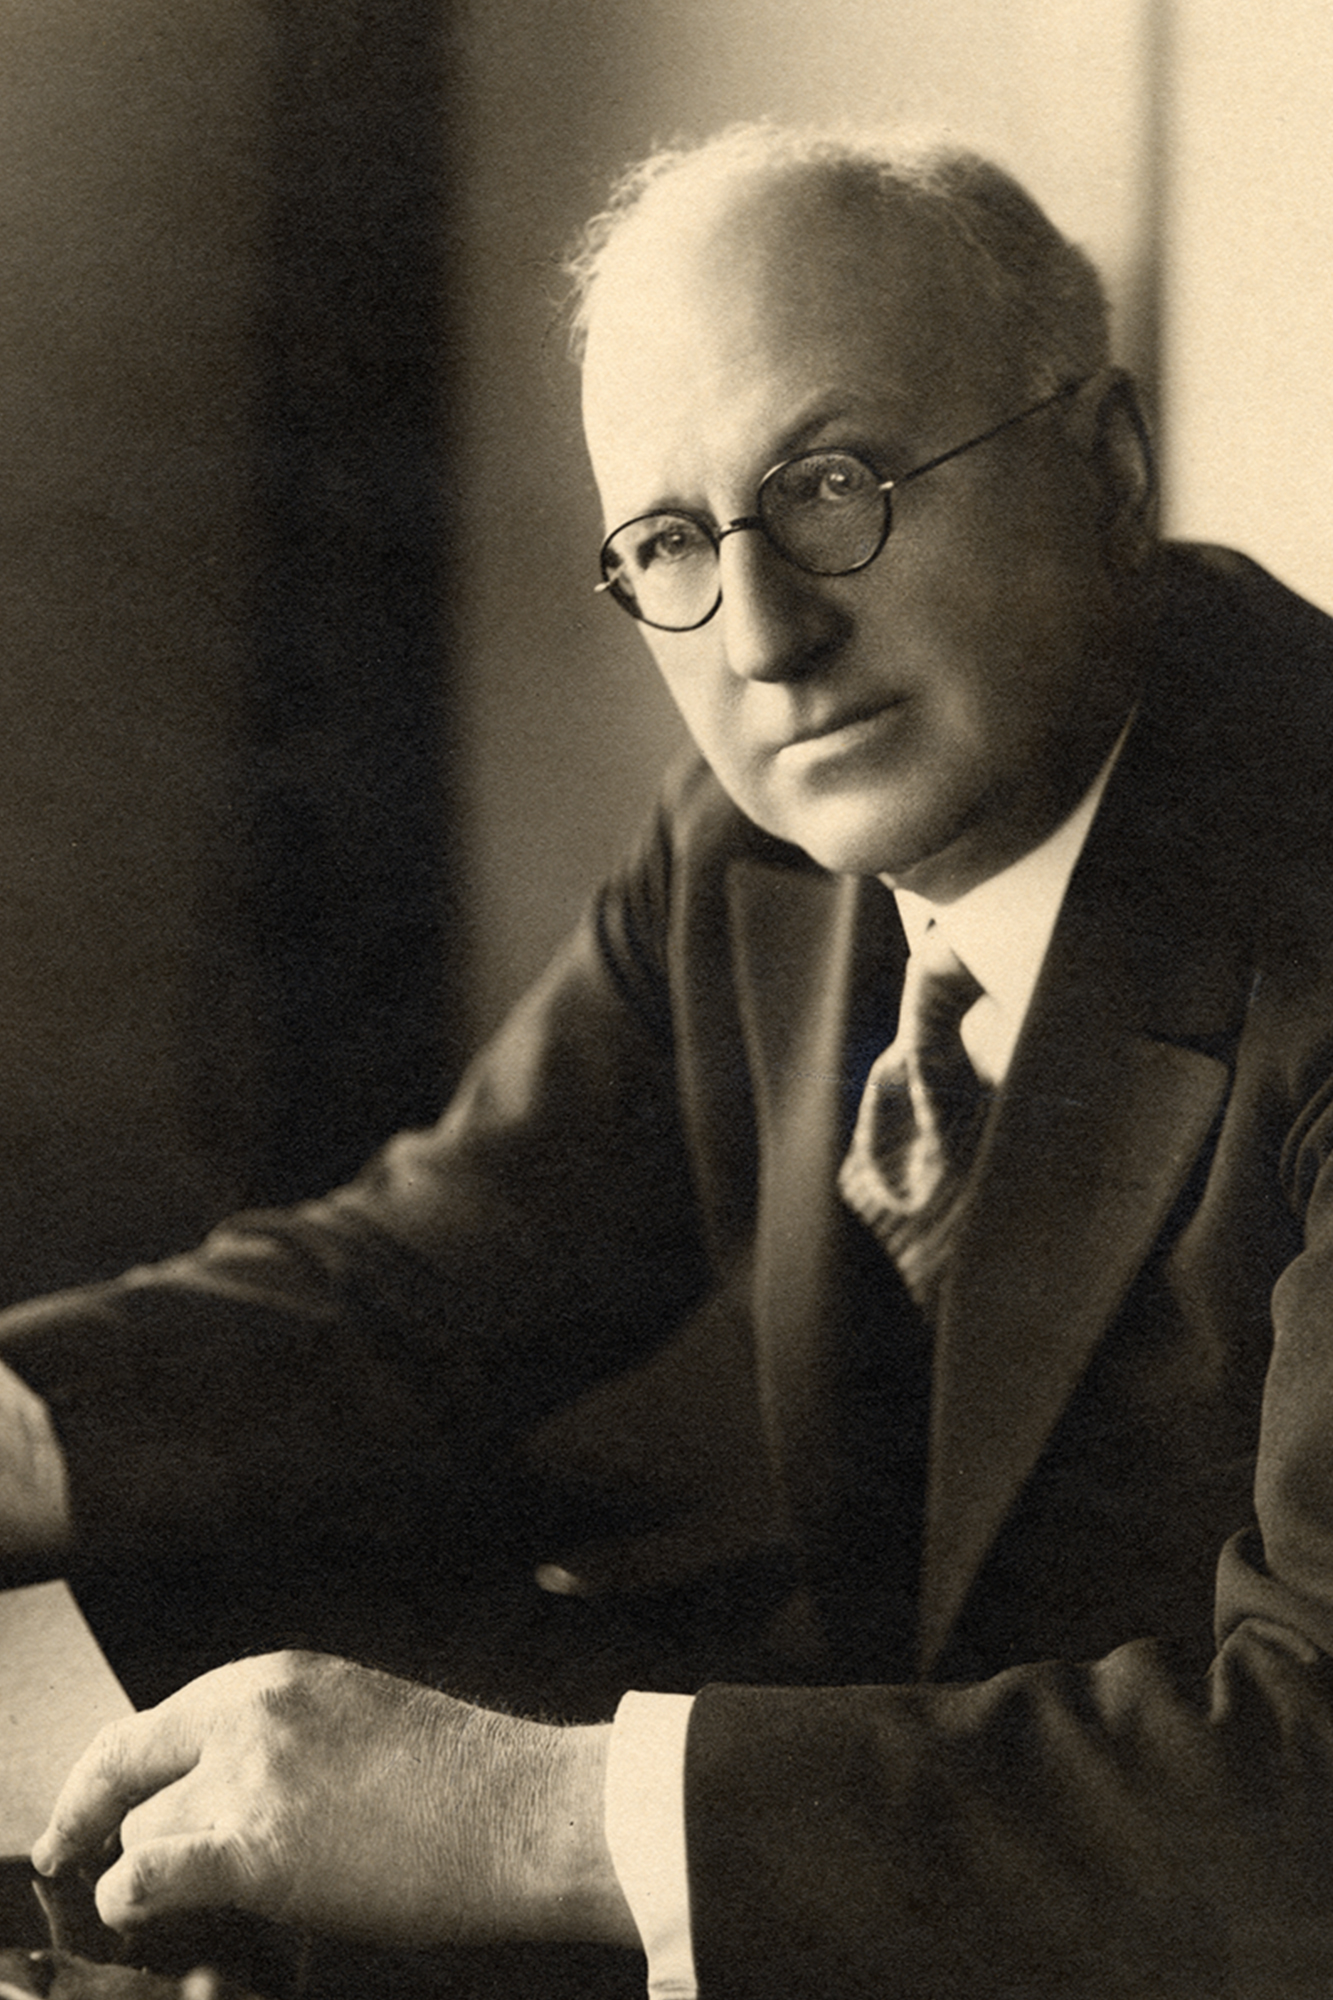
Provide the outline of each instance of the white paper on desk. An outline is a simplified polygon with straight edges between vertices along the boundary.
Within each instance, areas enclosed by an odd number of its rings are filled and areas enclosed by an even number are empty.
[[[26,1856],[46,1822],[63,1780],[81,1752],[105,1723],[132,1712],[130,1703],[64,1582],[57,1581],[0,1592],[0,1858]]]

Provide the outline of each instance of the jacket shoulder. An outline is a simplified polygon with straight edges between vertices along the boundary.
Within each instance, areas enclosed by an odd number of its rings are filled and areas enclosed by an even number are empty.
[[[1333,617],[1280,581],[1251,558],[1230,549],[1207,544],[1169,543],[1163,548],[1159,597],[1159,633],[1166,643],[1185,654],[1205,652],[1215,667],[1230,660],[1236,669],[1281,666],[1333,679]]]
[[[724,861],[741,856],[761,858],[775,865],[823,873],[800,849],[765,832],[735,805],[701,755],[691,750],[668,769],[659,794],[655,824],[659,837],[664,837],[673,851],[682,856]]]
[[[1251,800],[1258,812],[1283,825],[1294,807],[1321,805],[1333,781],[1333,618],[1295,593],[1250,559],[1229,550],[1198,545],[1168,545],[1164,550],[1145,710],[1187,772],[1206,763],[1224,780],[1232,810]]]

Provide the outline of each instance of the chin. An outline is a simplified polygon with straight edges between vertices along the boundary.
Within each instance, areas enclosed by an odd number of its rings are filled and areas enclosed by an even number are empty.
[[[912,864],[904,859],[901,843],[890,838],[881,816],[867,816],[850,808],[844,812],[804,814],[782,826],[771,828],[782,838],[801,848],[811,859],[831,873],[877,876],[895,876]]]

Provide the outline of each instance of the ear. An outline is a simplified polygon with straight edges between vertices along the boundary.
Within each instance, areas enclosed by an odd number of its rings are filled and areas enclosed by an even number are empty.
[[[1100,524],[1109,563],[1121,573],[1137,573],[1147,565],[1156,543],[1159,494],[1154,450],[1133,378],[1123,370],[1115,368],[1099,386],[1086,431],[1088,457],[1102,495]]]

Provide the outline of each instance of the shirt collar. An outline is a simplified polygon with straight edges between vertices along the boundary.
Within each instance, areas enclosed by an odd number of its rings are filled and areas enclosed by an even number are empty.
[[[1087,792],[1074,810],[1042,844],[948,905],[937,905],[904,888],[894,891],[910,950],[915,950],[929,928],[937,927],[985,992],[963,1027],[963,1039],[981,1074],[994,1083],[1002,1077],[1025,1017],[1069,882],[1131,724],[1131,716]]]

